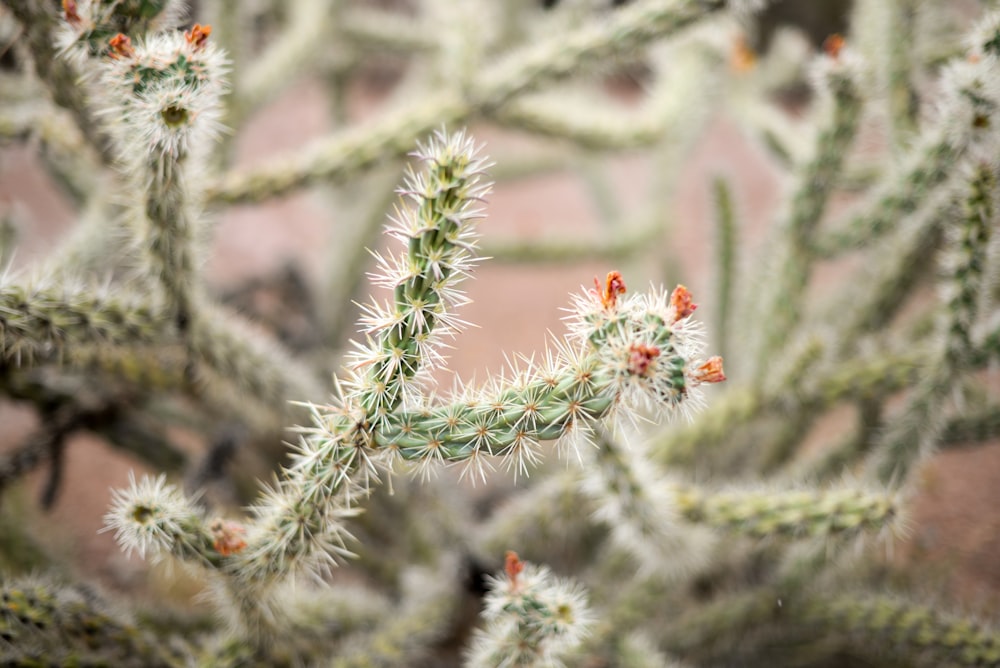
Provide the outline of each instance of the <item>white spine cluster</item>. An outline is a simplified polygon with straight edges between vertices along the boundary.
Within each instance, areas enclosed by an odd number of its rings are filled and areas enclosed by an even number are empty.
[[[207,39],[212,29],[196,25],[190,31],[155,34],[133,45],[132,40],[122,33],[112,38],[102,78],[108,97],[105,113],[118,137],[120,157],[126,165],[146,164],[150,156],[157,160],[160,156],[180,158],[208,145],[220,133],[221,97],[228,89],[225,82],[226,64],[223,54]],[[136,146],[146,147],[146,155],[132,154]]]
[[[181,491],[173,485],[167,484],[165,474],[154,478],[146,476],[138,483],[131,473],[129,488],[113,490],[112,506],[104,518],[105,530],[113,530],[118,543],[127,554],[137,551],[140,556],[187,552],[186,543],[199,538],[202,533],[203,520],[201,513]]]
[[[512,552],[508,552],[504,574],[489,578],[489,589],[482,614],[487,626],[477,632],[465,663],[470,668],[547,667],[562,666],[564,657],[574,650],[590,631],[593,621],[584,590],[577,584],[554,576],[548,568],[523,562]]]
[[[970,33],[967,42],[968,51],[965,60],[955,59],[943,69],[941,77],[941,99],[939,105],[947,140],[955,149],[968,149],[970,158],[997,164],[997,134],[994,129],[1000,121],[1000,12],[991,12],[986,15]]]

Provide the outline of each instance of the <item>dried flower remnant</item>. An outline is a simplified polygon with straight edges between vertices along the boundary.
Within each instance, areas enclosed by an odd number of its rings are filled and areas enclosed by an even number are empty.
[[[209,25],[202,25],[195,23],[191,30],[185,32],[185,40],[191,45],[193,50],[197,52],[204,48],[213,28]]]
[[[112,58],[116,59],[121,58],[133,58],[135,55],[135,50],[129,37],[121,33],[117,34],[108,41],[109,47],[108,55]]]
[[[247,544],[244,538],[246,531],[241,524],[231,521],[219,519],[213,522],[209,528],[214,540],[212,548],[222,556],[229,556],[240,552],[245,548]]]
[[[835,33],[828,36],[823,43],[823,50],[828,57],[834,60],[838,60],[842,51],[846,45],[846,40],[842,35]]]
[[[678,285],[671,294],[670,299],[670,304],[674,310],[674,317],[673,322],[677,322],[693,314],[697,307],[693,302],[692,296],[688,289],[683,285]]]
[[[638,376],[642,376],[646,375],[655,359],[660,356],[661,351],[658,347],[641,343],[633,343],[629,350],[629,356],[628,369],[631,374]]]
[[[747,73],[755,67],[757,60],[757,55],[750,46],[747,37],[743,32],[736,35],[730,57],[730,63],[733,70],[739,73]]]
[[[699,366],[690,374],[692,379],[698,383],[717,383],[725,381],[726,377],[723,370],[723,359],[719,356],[713,356],[704,363]]]
[[[520,560],[516,552],[512,551],[507,551],[505,555],[505,572],[511,584],[511,590],[515,592],[518,588],[518,576],[524,569],[524,562]]]
[[[65,20],[72,25],[78,25],[82,22],[82,18],[78,12],[78,6],[76,0],[63,0],[62,4]]]
[[[602,306],[607,310],[612,310],[616,308],[618,296],[626,293],[626,287],[621,273],[617,271],[612,271],[607,274],[603,288],[596,276],[594,279],[595,288],[592,293],[598,298]]]

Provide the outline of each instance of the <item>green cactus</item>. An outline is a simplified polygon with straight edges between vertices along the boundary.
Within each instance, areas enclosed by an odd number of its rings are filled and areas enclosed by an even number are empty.
[[[961,525],[925,530],[927,498],[942,504],[932,456],[942,446],[958,461],[1000,433],[992,370],[1000,353],[997,209],[1000,85],[1000,12],[936,0],[856,0],[845,36],[831,35],[819,50],[795,27],[773,24],[790,8],[760,0],[486,0],[199,2],[192,17],[174,0],[4,0],[0,16],[0,175],[12,143],[26,143],[14,160],[44,167],[81,219],[45,258],[31,257],[32,214],[0,183],[0,392],[38,417],[22,420],[0,403],[0,524],[10,529],[0,544],[0,657],[2,665],[363,666],[1000,665],[996,630],[944,611],[956,597],[927,602],[931,558]],[[503,300],[475,299],[511,328],[545,332],[533,315],[557,264],[588,285],[570,297],[561,331],[481,378],[441,389],[451,346],[472,357],[465,279],[503,280]],[[246,254],[268,251],[239,216],[305,191],[332,232],[317,275],[300,261],[231,289],[216,282],[215,242],[239,239]],[[107,444],[129,459],[111,493],[98,539],[117,544],[124,556],[72,542],[88,521],[67,528],[63,515],[97,466],[83,460]],[[320,90],[330,111],[322,136],[262,161],[246,160],[247,140],[271,102],[285,115]],[[746,170],[729,171],[734,145],[705,173],[695,147],[716,146],[759,143],[789,184],[770,231],[761,232]],[[594,224],[518,236],[569,182],[582,188]],[[694,191],[714,206],[713,249],[695,248],[698,211],[678,207]],[[518,188],[536,188],[524,226],[507,225],[493,207]],[[680,277],[708,297],[709,337],[688,287],[657,288]],[[390,204],[388,182],[405,173],[383,240],[374,231]],[[363,119],[354,108],[376,89],[390,93]],[[968,508],[982,536],[992,525],[988,508]],[[105,603],[91,579],[122,595],[121,607]],[[996,607],[987,597],[975,601],[986,619]],[[38,486],[41,508],[24,503]]]

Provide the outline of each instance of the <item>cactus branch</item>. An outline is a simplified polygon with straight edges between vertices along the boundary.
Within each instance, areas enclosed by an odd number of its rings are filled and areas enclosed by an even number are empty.
[[[268,167],[246,172],[232,172],[207,188],[207,198],[213,202],[257,201],[282,194],[320,180],[336,182],[372,166],[388,157],[405,153],[417,138],[441,124],[460,123],[482,109],[496,108],[542,82],[567,75],[585,63],[595,62],[621,51],[637,47],[659,36],[676,32],[724,6],[722,0],[642,0],[615,14],[610,22],[594,22],[573,32],[524,49],[488,68],[465,96],[448,90],[425,99],[416,107],[408,99],[407,108],[373,121],[361,132],[339,133],[314,143],[302,155],[274,162]]]

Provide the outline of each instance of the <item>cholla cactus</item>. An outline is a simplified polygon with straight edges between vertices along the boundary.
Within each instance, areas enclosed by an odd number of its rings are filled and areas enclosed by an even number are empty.
[[[155,637],[137,628],[133,622],[110,608],[95,591],[82,587],[70,588],[37,578],[5,583],[0,592],[0,649],[13,648],[12,652],[4,652],[4,662],[12,665],[101,663],[125,666],[170,666],[184,660],[185,652],[179,648],[171,648],[159,643]]]
[[[0,663],[5,665],[544,666],[789,665],[999,665],[998,632],[916,602],[905,576],[928,577],[889,555],[940,551],[961,523],[926,530],[927,506],[955,508],[932,456],[940,448],[981,443],[1000,434],[1000,409],[987,371],[1000,354],[998,206],[1000,13],[938,0],[855,0],[849,30],[810,42],[785,25],[773,32],[759,0],[414,0],[404,3],[312,0],[290,3],[202,0],[189,20],[176,0],[4,0],[0,19],[0,138],[29,143],[45,167],[80,211],[80,223],[55,252],[24,273],[15,247],[21,209],[0,203],[0,273],[0,394],[36,406],[39,426],[0,460],[0,569],[98,574],[115,586],[157,590],[132,619],[83,587],[3,575],[0,590]],[[561,331],[477,381],[436,386],[461,360],[446,361],[446,349],[474,350],[465,284],[485,260],[526,264],[601,262],[566,274],[587,287],[571,297]],[[185,565],[161,576],[214,604],[192,606],[141,578],[151,566],[95,556],[70,568],[46,547],[71,532],[34,515],[20,497],[19,479],[46,467],[41,506],[53,507],[80,454],[72,436],[89,430],[123,451],[154,471],[114,481],[102,539],[134,558]],[[307,189],[336,230],[322,280],[292,267],[273,282],[253,280],[228,294],[206,279],[214,241],[248,240],[255,253],[269,245],[235,222],[248,207]],[[592,197],[597,236],[515,238],[506,226],[478,231],[486,215],[499,220],[514,179],[541,173],[574,178]],[[785,202],[755,257],[742,171],[706,175],[691,150],[718,127],[716,116],[788,176]],[[310,98],[289,85],[297,71],[329,96],[328,134],[262,162],[245,161],[243,139],[265,104]],[[698,212],[674,208],[675,185],[711,181],[716,228],[714,253],[691,252]],[[355,121],[357,86],[374,67],[392,68],[392,91],[370,117]],[[529,312],[547,287],[541,278],[515,292],[519,330],[544,329]],[[406,171],[383,245],[377,241],[398,172]],[[468,125],[489,139],[495,167],[467,131],[445,130]],[[990,505],[967,510],[977,526],[990,527]],[[359,337],[351,343],[343,330],[358,311]],[[628,149],[631,159],[608,164],[602,155]],[[298,442],[274,448],[293,423]],[[634,104],[622,105],[621,86],[631,87]],[[825,280],[845,265],[851,280]],[[784,94],[808,89],[808,103]]]
[[[503,574],[490,580],[483,614],[488,625],[477,635],[466,661],[469,667],[562,666],[564,656],[576,649],[593,623],[584,593],[578,585],[557,578],[546,568],[522,562],[514,552],[507,552]]]
[[[380,256],[378,283],[392,290],[392,305],[370,305],[362,319],[368,338],[351,359],[348,378],[331,406],[310,405],[315,424],[302,430],[303,437],[284,478],[253,506],[254,519],[246,525],[206,521],[189,501],[162,479],[144,480],[118,492],[107,522],[126,551],[161,552],[211,567],[233,581],[230,593],[240,592],[241,608],[269,606],[269,590],[288,576],[303,572],[319,573],[336,558],[350,555],[345,522],[383,470],[391,472],[399,460],[426,472],[434,465],[461,463],[484,482],[492,459],[525,476],[542,458],[542,441],[569,443],[573,452],[589,443],[600,421],[645,410],[669,411],[697,400],[698,385],[724,381],[721,357],[700,360],[701,343],[691,315],[696,308],[686,288],[627,297],[623,277],[615,271],[575,300],[568,338],[556,341],[542,364],[530,364],[481,388],[460,390],[450,401],[434,402],[416,389],[422,370],[441,362],[434,343],[444,334],[452,334],[461,323],[450,310],[465,299],[456,286],[474,263],[475,237],[471,225],[480,215],[477,206],[489,186],[484,182],[478,149],[464,134],[438,134],[414,156],[425,165],[423,174],[411,173],[401,193],[415,205],[397,211],[390,232],[406,249],[390,261]],[[273,642],[279,630],[266,631],[263,614],[249,623],[259,642]]]
[[[134,187],[145,194],[145,200],[133,214],[144,236],[154,274],[162,283],[180,329],[187,330],[192,318],[198,262],[194,255],[197,214],[189,201],[191,179],[201,175],[188,173],[219,130],[220,98],[225,89],[223,57],[208,40],[212,29],[195,24],[189,31],[157,34],[134,45],[127,35],[119,33],[110,39],[102,81],[110,103],[105,111],[113,120],[113,132],[117,151]]]
[[[82,62],[88,57],[103,56],[125,48],[125,39],[142,37],[172,28],[178,24],[184,6],[176,0],[64,0],[62,4],[64,19],[60,41],[63,49],[75,54]]]
[[[219,131],[220,99],[226,88],[223,56],[209,40],[212,28],[195,24],[189,31],[155,34],[136,44],[125,33],[118,33],[108,41],[109,49],[103,74],[103,82],[109,105],[106,113],[114,120],[122,162],[144,164],[163,159],[182,160],[194,149],[204,150]],[[151,178],[168,180],[174,176],[166,163],[153,170]]]

